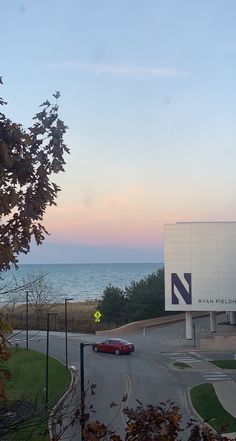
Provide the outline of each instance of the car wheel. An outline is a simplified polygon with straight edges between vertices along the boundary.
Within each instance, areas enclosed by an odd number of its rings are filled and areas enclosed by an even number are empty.
[[[94,346],[93,349],[94,352],[98,352],[98,347],[96,346]]]
[[[116,355],[120,355],[120,350],[118,349],[116,349],[115,352]]]

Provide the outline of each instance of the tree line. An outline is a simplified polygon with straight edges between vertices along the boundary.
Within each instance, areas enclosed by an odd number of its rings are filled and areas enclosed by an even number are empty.
[[[159,269],[159,270],[151,274],[137,282],[133,281],[124,289],[110,285],[105,288],[103,295],[98,305],[98,309],[102,312],[104,322],[110,325],[121,325],[130,322],[162,316],[170,314],[171,313],[165,310],[164,287],[164,269]]]

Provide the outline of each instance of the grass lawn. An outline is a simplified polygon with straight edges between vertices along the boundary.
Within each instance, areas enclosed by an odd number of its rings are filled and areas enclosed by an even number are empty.
[[[206,383],[197,386],[191,389],[190,394],[193,405],[197,412],[203,419],[203,420],[208,422],[214,429],[219,430],[224,426],[227,425],[227,427],[223,429],[225,433],[236,432],[236,419],[227,412],[225,410],[218,399],[212,384]]]
[[[34,404],[37,403],[37,408],[44,410],[45,396],[45,373],[46,359],[45,355],[31,350],[17,348],[12,350],[12,355],[10,359],[4,366],[11,372],[12,378],[7,383],[6,391],[9,399],[14,400],[18,400],[23,399],[25,402]],[[70,383],[70,372],[58,361],[50,357],[49,360],[49,408],[53,406],[65,392]],[[40,441],[49,439],[47,436],[43,437],[47,424],[46,417],[45,420],[29,438],[33,441]],[[29,435],[29,429],[23,429],[18,434],[16,439],[25,440]],[[14,440],[14,436],[12,436],[12,440]]]
[[[223,369],[236,369],[236,360],[211,360],[210,363],[214,365]]]

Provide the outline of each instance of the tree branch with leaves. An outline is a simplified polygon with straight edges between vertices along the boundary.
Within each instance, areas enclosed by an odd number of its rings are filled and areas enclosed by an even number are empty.
[[[58,115],[58,100],[61,93],[57,92],[53,95],[55,101],[53,105],[47,100],[41,105],[41,109],[33,118],[34,124],[26,130],[20,124],[12,121],[0,111],[0,243],[0,271],[9,269],[11,264],[17,265],[19,253],[29,253],[30,245],[32,236],[38,245],[42,243],[48,233],[42,223],[44,213],[47,207],[56,204],[55,200],[60,189],[51,179],[51,175],[64,171],[64,154],[70,152],[64,141],[64,136],[67,128]],[[6,102],[0,97],[0,106],[6,106]]]

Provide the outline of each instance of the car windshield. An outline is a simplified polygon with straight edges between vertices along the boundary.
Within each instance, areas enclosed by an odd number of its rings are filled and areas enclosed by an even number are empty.
[[[129,344],[131,343],[123,339],[115,339],[111,341],[115,342],[119,342],[123,344]]]

